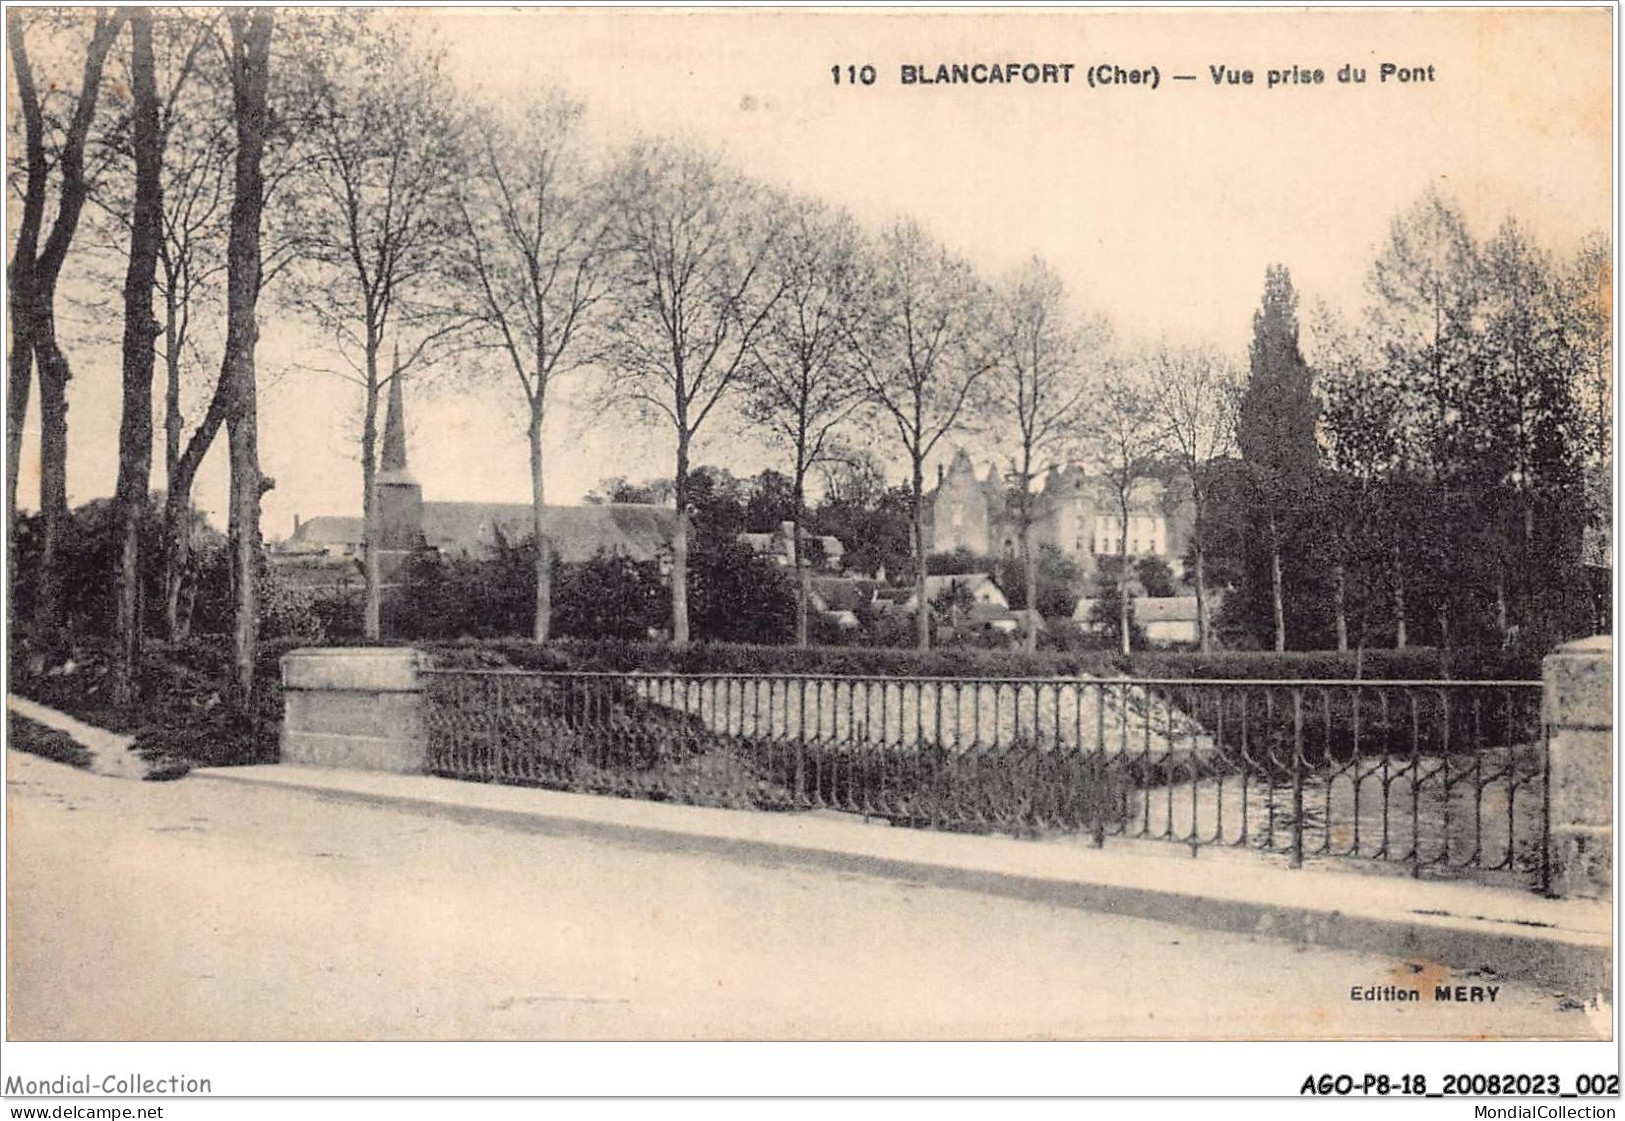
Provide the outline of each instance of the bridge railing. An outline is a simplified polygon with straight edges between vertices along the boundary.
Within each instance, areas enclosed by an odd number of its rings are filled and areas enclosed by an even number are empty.
[[[1545,890],[1551,876],[1548,742],[1538,682],[924,678],[701,674],[424,670],[426,769],[445,776],[735,808],[839,811],[916,827],[1021,834],[1074,831],[1102,844],[1115,837],[1160,839],[1188,846],[1250,848],[1279,853],[1294,867],[1313,857],[1362,859],[1401,866],[1416,875],[1443,873],[1509,877]]]

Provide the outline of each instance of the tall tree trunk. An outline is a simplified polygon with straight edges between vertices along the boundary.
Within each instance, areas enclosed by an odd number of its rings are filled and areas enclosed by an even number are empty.
[[[804,446],[798,448],[793,484],[792,537],[792,554],[795,566],[796,586],[796,645],[803,648],[809,645],[809,625],[810,573],[806,565],[804,544],[802,538],[802,529],[805,513],[805,491],[806,455]]]
[[[36,624],[47,629],[59,628],[65,623],[60,593],[63,536],[67,531],[69,517],[66,474],[67,416],[66,384],[71,376],[67,359],[55,341],[54,312],[48,303],[42,303],[34,331],[41,403],[40,478],[41,552],[34,615]]]
[[[1199,535],[1194,547],[1195,589],[1197,603],[1199,651],[1204,655],[1212,652],[1212,630],[1210,611],[1205,580],[1205,558]]]
[[[366,640],[377,641],[381,636],[381,556],[382,538],[376,478],[377,474],[377,416],[380,391],[376,367],[377,344],[369,341],[366,358],[367,385],[365,397],[361,449],[363,484],[363,556],[364,590],[363,631]]]
[[[166,401],[166,460],[168,464],[164,518],[165,550],[165,610],[167,633],[172,640],[186,637],[190,630],[191,608],[185,592],[191,548],[192,516],[191,491],[203,459],[225,422],[230,400],[230,386],[223,371],[201,422],[181,449],[180,433],[183,422],[179,405],[179,345],[177,341],[168,358],[169,395]]]
[[[1129,561],[1128,548],[1128,536],[1129,516],[1126,489],[1121,499],[1120,520],[1119,561],[1117,579],[1119,610],[1120,652],[1126,656],[1132,653],[1132,641],[1128,584]]]
[[[1204,655],[1212,652],[1212,631],[1205,575],[1205,544],[1206,510],[1205,494],[1201,486],[1195,485],[1193,497],[1195,506],[1192,539],[1192,547],[1194,566],[1194,588],[1196,600],[1199,651]],[[1197,471],[1193,466],[1189,471],[1193,483],[1198,477]]]
[[[172,641],[185,638],[189,629],[186,619],[181,609],[181,592],[187,567],[190,562],[191,533],[190,504],[187,496],[166,489],[163,522],[164,544],[163,576],[165,633]]]
[[[189,497],[175,493],[182,456],[182,427],[184,422],[180,402],[180,360],[176,279],[172,273],[166,277],[163,333],[165,338],[165,500],[163,518],[163,560],[162,569],[165,633],[172,641],[181,638],[180,585],[190,553]]]
[[[689,641],[689,618],[687,588],[688,546],[688,519],[687,506],[688,496],[689,450],[687,432],[679,432],[677,451],[677,466],[674,482],[676,509],[676,519],[674,528],[671,584],[672,644],[684,647]]]
[[[9,540],[15,543],[22,442],[26,428],[26,419],[32,388],[34,349],[31,328],[32,313],[26,305],[33,299],[31,278],[18,274],[25,271],[14,256],[9,276],[11,306],[9,310],[11,333],[8,367],[6,440],[7,444],[7,504]]]
[[[931,607],[926,596],[926,573],[924,531],[923,458],[915,454],[912,458],[911,496],[912,508],[911,540],[913,555],[916,608],[916,648],[923,651],[930,649],[931,627]]]
[[[227,327],[222,372],[230,403],[226,420],[230,466],[230,505],[229,528],[232,586],[235,611],[229,701],[239,720],[257,732],[255,667],[258,641],[258,601],[256,579],[260,550],[260,504],[268,482],[262,475],[258,456],[255,351],[257,339],[256,308],[261,279],[260,222],[263,205],[262,160],[267,128],[268,61],[273,25],[272,9],[230,9],[228,16],[232,32],[231,76],[237,143],[227,263]]]
[[[533,640],[538,643],[547,643],[550,633],[551,607],[551,544],[546,527],[542,432],[544,419],[542,399],[539,395],[532,401],[528,429],[532,508],[532,529],[535,542],[535,610],[533,622]]]
[[[63,621],[60,587],[63,539],[67,526],[67,383],[72,374],[68,361],[57,340],[54,307],[58,279],[88,194],[84,163],[84,149],[96,107],[105,61],[126,19],[122,12],[98,13],[86,58],[78,97],[57,162],[61,183],[57,216],[35,267],[33,313],[30,327],[41,394],[41,491],[42,537],[41,566],[35,615],[39,624],[57,628]]]
[[[15,581],[17,572],[18,496],[22,445],[33,371],[33,347],[28,311],[18,303],[32,299],[30,295],[18,296],[18,288],[31,289],[31,283],[17,277],[17,263],[14,257],[10,279],[12,286],[12,305],[10,319],[12,331],[6,404],[7,485],[6,506],[8,534],[6,577],[7,626],[16,622]]]
[[[1346,604],[1346,591],[1347,573],[1346,566],[1340,559],[1334,566],[1334,597],[1335,629],[1337,649],[1339,653],[1346,653],[1349,649]]]
[[[1402,650],[1407,646],[1406,600],[1401,548],[1397,537],[1393,544],[1391,559],[1391,576],[1393,609],[1395,616],[1395,648]]]
[[[15,7],[6,13],[12,71],[18,87],[25,125],[26,173],[16,244],[8,274],[8,296],[11,331],[6,409],[8,541],[16,540],[16,520],[22,443],[31,388],[34,356],[33,322],[36,315],[35,270],[49,173],[43,137],[44,121],[27,51],[22,17]],[[14,555],[7,575],[15,573]]]
[[[150,487],[153,434],[152,399],[156,337],[160,329],[152,310],[158,255],[163,232],[161,171],[162,150],[152,37],[152,13],[144,8],[131,12],[133,113],[131,134],[135,163],[135,185],[129,258],[124,289],[122,396],[118,476],[115,492],[122,538],[118,585],[117,627],[119,642],[115,695],[121,705],[133,701],[142,627],[140,529]]]
[[[1037,587],[1037,559],[1032,546],[1032,520],[1024,501],[1021,530],[1024,565],[1025,594],[1027,615],[1024,646],[1028,653],[1037,652],[1038,614],[1036,605]]]
[[[1284,594],[1280,543],[1276,520],[1272,511],[1270,518],[1270,548],[1274,633],[1274,649],[1278,652],[1284,652],[1286,648],[1286,632],[1284,616]]]

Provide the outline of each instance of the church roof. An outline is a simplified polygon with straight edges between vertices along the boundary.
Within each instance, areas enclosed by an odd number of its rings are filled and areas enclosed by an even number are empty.
[[[363,518],[357,517],[324,515],[311,518],[300,523],[292,537],[291,542],[331,545],[361,544],[363,540]]]
[[[666,507],[638,504],[545,506],[545,519],[555,552],[565,564],[588,561],[599,551],[618,553],[640,561],[653,560],[669,548],[675,525],[675,511]],[[427,542],[447,553],[481,554],[494,547],[498,529],[508,541],[519,542],[530,536],[531,506],[523,503],[424,502],[423,507],[423,533]],[[361,517],[319,516],[302,523],[293,540],[331,545],[361,544],[363,533]]]

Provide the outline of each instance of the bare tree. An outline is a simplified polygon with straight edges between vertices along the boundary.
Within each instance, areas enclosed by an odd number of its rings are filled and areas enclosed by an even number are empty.
[[[462,310],[474,324],[473,345],[497,352],[510,369],[525,406],[532,502],[532,528],[536,542],[534,641],[545,642],[549,635],[551,607],[551,552],[545,514],[543,431],[550,391],[557,380],[596,356],[589,337],[591,313],[605,293],[606,238],[605,207],[583,164],[577,137],[581,105],[554,92],[533,101],[512,105],[500,116],[489,110],[478,115],[468,135],[464,183],[457,197],[463,243],[456,263],[465,297]]]
[[[912,534],[918,648],[930,647],[930,615],[925,591],[924,464],[942,439],[981,407],[980,384],[995,364],[989,354],[986,326],[989,299],[968,264],[931,240],[918,224],[907,220],[891,226],[880,238],[847,327],[867,396],[891,423],[911,468]]]
[[[156,285],[161,327],[159,349],[164,371],[164,449],[165,481],[163,575],[165,632],[174,640],[189,631],[190,611],[182,609],[182,591],[189,565],[194,520],[191,515],[191,489],[203,459],[225,420],[225,398],[213,393],[198,421],[188,434],[182,386],[206,368],[194,320],[214,304],[217,280],[224,274],[232,142],[229,86],[221,67],[208,67],[209,55],[197,56],[198,46],[218,40],[217,17],[196,22],[189,28],[174,14],[165,20],[174,35],[190,34],[192,43],[162,105],[163,167],[163,236],[159,246]]]
[[[89,194],[84,152],[95,114],[106,60],[127,18],[122,11],[102,9],[95,15],[80,82],[55,158],[60,202],[42,248],[39,243],[51,170],[47,154],[48,119],[26,44],[27,17],[14,8],[7,11],[9,50],[22,108],[27,168],[23,210],[9,278],[13,334],[9,364],[8,395],[8,513],[14,528],[21,443],[31,386],[30,355],[40,383],[42,551],[35,616],[42,625],[55,626],[60,620],[62,604],[57,590],[59,558],[67,515],[67,387],[72,369],[56,335],[56,292],[63,265]]]
[[[872,452],[846,443],[830,444],[819,463],[825,504],[841,504],[861,508],[872,507],[880,502],[886,491],[885,473],[880,462]]]
[[[165,634],[182,638],[189,632],[193,586],[189,555],[199,522],[190,502],[195,479],[225,420],[228,402],[215,370],[224,301],[223,284],[235,138],[223,16],[218,10],[164,9],[155,14],[153,27],[160,106],[162,221],[155,286],[159,330],[157,355],[163,366],[164,489],[162,585]],[[262,177],[267,206],[306,154],[298,139],[308,112],[303,85],[289,78],[297,69],[279,54],[314,50],[332,34],[332,16],[295,13],[286,16],[270,62],[269,113]],[[102,241],[118,257],[132,233],[134,166],[126,111],[103,146],[112,157],[94,183],[90,197],[102,216]],[[274,226],[261,232],[261,285],[267,286],[290,259],[290,243]],[[117,112],[122,92],[115,86],[109,99]]]
[[[1236,448],[1235,419],[1241,379],[1234,368],[1222,355],[1210,350],[1163,345],[1150,354],[1150,385],[1158,411],[1165,450],[1178,460],[1190,482],[1194,516],[1192,547],[1200,651],[1205,654],[1212,651],[1212,630],[1205,566],[1214,469],[1218,463],[1234,455]]]
[[[1139,483],[1150,478],[1161,448],[1163,434],[1154,393],[1147,382],[1144,363],[1116,359],[1109,364],[1090,411],[1091,434],[1085,447],[1098,475],[1105,480],[1118,514],[1119,538],[1117,574],[1120,650],[1125,655],[1131,652],[1128,582],[1131,562],[1128,547],[1131,510]]]
[[[776,440],[788,445],[792,455],[792,546],[796,575],[796,640],[801,647],[808,643],[810,580],[803,529],[806,518],[806,478],[832,448],[832,440],[863,398],[843,323],[850,321],[859,237],[849,216],[808,200],[787,200],[779,234],[766,262],[775,286],[783,291],[752,348],[745,412]]]
[[[258,332],[256,310],[261,284],[260,222],[264,188],[262,162],[268,128],[268,74],[274,15],[271,8],[233,8],[227,16],[230,27],[229,70],[236,138],[233,197],[227,257],[227,328],[221,372],[222,392],[229,403],[226,421],[230,463],[229,542],[234,610],[230,701],[239,717],[252,720],[256,710],[255,666],[259,628],[256,578],[261,549],[260,512],[263,493],[275,484],[261,472],[258,450],[255,350]]]
[[[129,17],[132,36],[130,63],[133,102],[131,140],[136,168],[127,271],[124,287],[124,330],[122,364],[122,406],[119,445],[119,467],[115,493],[122,539],[118,586],[117,632],[119,641],[115,689],[120,704],[132,701],[141,634],[140,524],[149,493],[153,437],[152,396],[156,338],[159,328],[152,311],[158,258],[163,236],[161,167],[163,146],[153,44],[153,15],[149,9],[133,9]]]
[[[699,148],[667,142],[638,142],[622,153],[611,175],[613,218],[611,241],[617,262],[615,314],[608,319],[607,394],[671,425],[676,444],[674,490],[677,511],[672,560],[672,641],[679,646],[689,641],[687,585],[690,457],[695,436],[733,389],[780,291],[764,265],[773,237],[757,188]]]
[[[1474,361],[1472,353],[1481,284],[1479,255],[1458,205],[1431,189],[1420,201],[1392,221],[1387,239],[1366,278],[1369,295],[1368,328],[1384,358],[1384,376],[1397,392],[1398,475],[1443,484],[1459,438],[1459,422]],[[1406,541],[1407,534],[1425,536],[1413,519],[1421,504],[1413,500],[1391,503],[1390,579],[1396,648],[1404,648],[1408,640],[1405,556],[1415,547]]]
[[[1068,310],[1064,282],[1045,262],[1035,256],[1007,279],[996,303],[995,340],[997,363],[989,382],[995,410],[1014,421],[1016,439],[1008,478],[1020,532],[1027,609],[1026,650],[1037,650],[1037,556],[1032,543],[1034,504],[1033,483],[1077,441],[1081,405],[1092,388],[1085,364],[1085,351],[1104,342],[1107,331],[1102,320],[1079,323]]]
[[[289,197],[289,217],[303,282],[286,288],[291,303],[309,314],[335,340],[337,355],[346,368],[327,370],[358,386],[363,396],[361,449],[365,583],[364,632],[369,639],[380,636],[382,526],[377,497],[379,409],[391,380],[422,360],[460,324],[433,292],[456,236],[449,186],[455,171],[457,145],[451,91],[440,70],[440,57],[420,50],[392,25],[377,22],[337,41],[344,47],[302,56],[316,109],[308,132],[309,158],[301,173],[301,189]],[[385,349],[390,338],[406,357],[386,368]]]
[[[1576,394],[1584,425],[1580,441],[1596,463],[1607,464],[1612,462],[1613,407],[1612,358],[1614,280],[1611,242],[1607,233],[1594,233],[1585,239],[1563,278],[1569,342],[1577,371]]]

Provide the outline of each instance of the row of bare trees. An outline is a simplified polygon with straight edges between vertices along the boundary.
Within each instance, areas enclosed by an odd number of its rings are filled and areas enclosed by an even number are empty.
[[[11,68],[21,109],[21,166],[8,169],[24,210],[14,235],[8,296],[12,326],[8,389],[8,515],[15,540],[21,446],[33,381],[40,387],[40,508],[44,539],[33,622],[48,628],[61,627],[64,609],[58,590],[67,526],[67,386],[72,369],[58,332],[59,293],[65,262],[91,200],[123,233],[121,412],[116,500],[123,540],[118,571],[118,691],[128,699],[141,638],[138,520],[148,498],[152,463],[154,371],[160,337],[166,349],[170,489],[183,469],[175,402],[178,354],[186,342],[185,291],[202,277],[190,259],[188,206],[199,205],[201,194],[176,185],[198,167],[191,135],[200,120],[196,90],[207,87],[231,106],[209,133],[231,151],[232,172],[209,206],[230,195],[230,217],[224,220],[225,336],[209,412],[230,434],[233,582],[238,608],[230,700],[242,712],[251,708],[257,620],[254,588],[259,548],[259,500],[268,483],[259,472],[255,402],[255,314],[261,283],[260,219],[264,203],[263,152],[270,131],[268,81],[273,14],[243,8],[206,15],[134,9],[98,10],[7,11]],[[53,62],[64,73],[42,79],[37,67]],[[58,202],[48,233],[43,223],[51,194]],[[79,58],[78,83],[65,76]],[[166,313],[161,321],[153,309],[161,296]],[[129,81],[108,82],[109,68]]]
[[[983,430],[1011,449],[1010,478],[1033,585],[1032,484],[1054,463],[1092,457],[1119,486],[1125,530],[1132,490],[1152,454],[1124,436],[1113,449],[1099,416],[1134,363],[1107,364],[1105,324],[1075,317],[1061,279],[1036,259],[995,288],[910,220],[870,233],[838,210],[756,184],[696,144],[646,139],[606,153],[584,143],[582,106],[555,92],[509,102],[466,100],[409,22],[374,13],[288,13],[273,43],[270,14],[132,10],[89,15],[12,14],[12,51],[28,135],[24,218],[14,251],[10,509],[16,511],[17,459],[31,365],[42,386],[46,584],[66,503],[65,357],[55,340],[54,294],[68,240],[88,199],[99,218],[100,244],[125,260],[123,413],[118,497],[129,518],[120,629],[128,667],[140,638],[135,517],[150,488],[153,366],[161,358],[165,467],[164,620],[171,637],[185,634],[191,490],[204,457],[223,428],[232,460],[231,536],[239,584],[241,659],[251,647],[259,498],[272,484],[258,472],[252,368],[260,290],[283,317],[314,329],[328,356],[319,367],[359,389],[367,634],[379,633],[381,520],[376,502],[381,404],[398,378],[484,371],[505,380],[528,435],[537,556],[535,639],[548,638],[550,559],[547,554],[545,423],[561,380],[590,368],[595,379],[571,388],[669,427],[675,448],[672,639],[687,641],[688,484],[695,441],[719,425],[746,422],[784,448],[794,486],[798,541],[809,476],[835,446],[868,431],[909,466],[914,555],[925,555],[925,465],[953,432]],[[71,116],[34,111],[28,40],[36,25],[81,48],[85,70]],[[37,245],[50,181],[60,182],[60,211],[42,252]],[[798,638],[807,638],[808,576],[798,547]],[[132,76],[98,111],[97,96],[109,64]],[[35,608],[38,622],[58,621],[61,609],[47,590]],[[914,565],[922,603],[924,564]]]
[[[687,642],[690,479],[696,442],[722,428],[749,426],[781,450],[793,487],[798,547],[809,476],[840,446],[867,443],[908,469],[919,645],[930,642],[925,593],[925,466],[955,436],[973,434],[1000,449],[1034,602],[1036,482],[1060,463],[1087,463],[1114,500],[1122,555],[1142,484],[1174,463],[1189,481],[1194,514],[1192,565],[1204,651],[1213,643],[1206,570],[1217,466],[1242,453],[1270,515],[1316,472],[1326,445],[1342,478],[1397,469],[1462,443],[1458,339],[1477,338],[1473,370],[1496,369],[1496,415],[1528,438],[1507,442],[1500,476],[1534,511],[1543,401],[1575,352],[1528,344],[1543,264],[1511,231],[1482,252],[1460,238],[1456,218],[1418,216],[1373,272],[1379,299],[1364,335],[1387,348],[1375,358],[1328,330],[1325,426],[1316,399],[1286,436],[1246,419],[1278,415],[1290,393],[1259,378],[1260,367],[1299,367],[1295,296],[1272,271],[1256,330],[1250,387],[1211,349],[1115,347],[1105,321],[1078,314],[1060,276],[1036,258],[993,284],[908,218],[868,231],[840,210],[754,182],[696,143],[651,138],[608,149],[588,143],[583,106],[554,91],[507,100],[465,96],[409,20],[378,11],[10,11],[7,16],[23,139],[11,181],[23,200],[12,249],[7,508],[16,517],[21,438],[33,380],[39,381],[44,558],[35,621],[55,626],[63,609],[52,589],[66,516],[67,356],[57,334],[63,263],[85,214],[104,254],[122,265],[122,400],[117,497],[125,528],[119,621],[126,686],[141,636],[137,517],[151,489],[155,369],[163,368],[165,627],[184,635],[192,483],[220,431],[227,432],[237,692],[251,695],[261,497],[273,484],[258,468],[255,357],[262,290],[282,322],[315,333],[325,370],[357,387],[368,635],[380,631],[379,406],[404,378],[486,375],[505,389],[527,434],[537,556],[534,639],[548,639],[550,612],[545,430],[560,395],[666,427],[675,449],[671,638]],[[1563,327],[1603,387],[1607,321],[1581,300]],[[1269,521],[1277,645],[1285,644],[1284,525]],[[33,45],[42,38],[79,73],[37,80]],[[806,642],[810,577],[797,547],[798,639]],[[1485,276],[1506,278],[1496,305],[1471,297]],[[1394,444],[1378,430],[1400,417]]]

